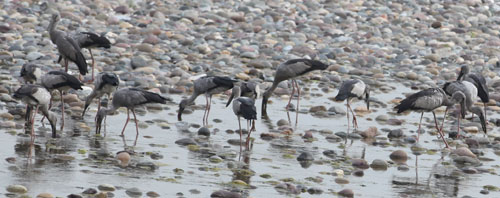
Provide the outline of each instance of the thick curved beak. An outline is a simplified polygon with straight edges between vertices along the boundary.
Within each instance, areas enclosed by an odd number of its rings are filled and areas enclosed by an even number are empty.
[[[369,97],[369,93],[367,92],[365,96],[365,102],[367,106],[367,110],[370,110],[370,104]]]
[[[231,94],[227,102],[226,107],[228,107],[231,102],[232,101],[234,97],[234,93],[231,93]]]
[[[56,138],[57,136],[56,125],[56,121],[54,120],[49,120],[50,126],[51,124],[52,134],[52,138]]]
[[[267,106],[268,98],[265,96],[263,96],[262,103],[261,116],[262,118],[266,118],[268,117],[267,114]]]
[[[465,118],[466,114],[466,109],[465,100],[463,100],[460,105],[460,109],[461,113],[460,111],[462,118]]]
[[[178,121],[182,121],[182,113],[184,109],[185,108],[180,107],[178,113],[177,118],[178,116]]]
[[[87,107],[88,109],[89,104],[85,104],[85,106],[82,113],[82,118],[83,118],[86,112]]]
[[[479,116],[482,127],[484,133],[487,134],[487,131],[486,122],[483,114],[480,114]]]
[[[462,70],[460,70],[459,75],[457,78],[457,80],[460,80],[464,75],[464,71]]]
[[[96,134],[100,134],[102,123],[102,122],[104,118],[104,117],[101,113],[97,112],[99,113],[97,114],[95,119],[96,123]]]

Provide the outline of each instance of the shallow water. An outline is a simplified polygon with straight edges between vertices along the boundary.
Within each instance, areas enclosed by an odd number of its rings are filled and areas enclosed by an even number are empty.
[[[227,161],[238,162],[239,147],[228,145],[228,139],[239,139],[238,133],[226,133],[227,129],[237,130],[238,123],[230,107],[225,108],[226,96],[213,98],[209,124],[212,133],[208,141],[218,154],[231,152],[233,157],[221,163],[211,163],[207,158],[173,142],[184,137],[196,137],[197,128],[190,127],[188,132],[179,131],[175,126],[177,105],[173,104],[168,105],[169,110],[157,111],[150,111],[145,115],[138,115],[139,122],[156,123],[140,129],[140,135],[134,148],[135,128],[134,123],[131,119],[125,133],[125,143],[119,135],[125,121],[126,112],[122,109],[118,115],[108,116],[106,134],[104,138],[95,136],[93,120],[96,105],[92,105],[85,120],[93,131],[72,135],[71,124],[67,124],[63,137],[53,141],[58,147],[47,152],[49,133],[48,128],[40,129],[39,114],[36,119],[37,134],[45,134],[46,138],[37,135],[36,144],[40,148],[31,161],[27,160],[25,149],[16,153],[15,146],[30,139],[6,133],[11,130],[0,129],[0,138],[4,141],[0,146],[2,160],[13,156],[17,160],[14,164],[0,163],[0,187],[18,183],[29,188],[28,195],[33,196],[43,192],[48,192],[63,197],[72,193],[78,194],[90,187],[95,188],[100,184],[112,184],[118,188],[114,193],[116,197],[126,197],[125,188],[138,187],[144,194],[148,191],[156,191],[164,197],[173,197],[182,193],[184,197],[207,197],[214,191],[232,188],[231,182],[236,176],[227,166]],[[436,150],[437,154],[412,155],[408,144],[393,144],[386,147],[370,145],[361,140],[349,140],[344,150],[344,141],[333,143],[327,141],[324,136],[318,132],[312,133],[317,141],[305,142],[299,135],[310,129],[322,130],[329,129],[334,132],[347,131],[346,116],[335,116],[327,118],[315,117],[308,113],[300,113],[298,125],[290,139],[263,140],[259,137],[261,133],[276,130],[276,122],[280,119],[288,119],[284,107],[288,100],[272,97],[273,103],[268,105],[270,121],[260,119],[260,114],[257,123],[257,131],[251,134],[255,139],[253,149],[245,160],[255,175],[242,179],[253,187],[240,187],[247,197],[285,197],[290,195],[279,193],[270,182],[290,178],[295,179],[293,183],[324,190],[322,195],[299,194],[300,197],[331,197],[333,192],[337,192],[345,188],[353,189],[356,197],[460,197],[466,195],[477,197],[500,197],[500,193],[491,191],[489,195],[479,194],[484,185],[498,185],[497,161],[482,161],[482,169],[492,169],[493,173],[465,174],[459,177],[448,177],[451,171],[441,161],[452,163],[448,155],[441,160],[440,150],[445,146],[437,137],[426,133],[421,135],[420,144],[426,148]],[[363,178],[345,174],[344,178],[350,180],[349,184],[335,184],[335,177],[330,174],[339,167],[331,166],[336,162],[321,153],[326,150],[335,150],[338,155],[353,158],[361,158],[366,147],[365,159],[370,164],[375,158],[390,161],[389,155],[392,151],[401,149],[409,154],[408,171],[399,171],[396,165],[390,165],[386,171],[365,170]],[[387,133],[380,130],[384,128],[404,128],[405,136],[414,135],[420,114],[416,113],[399,116],[388,114],[390,118],[405,119],[403,126],[391,126],[374,121],[376,116],[392,111],[392,103],[386,109],[372,103],[371,108],[372,112],[366,115],[359,115],[358,122],[361,131],[371,126],[377,127],[381,137],[387,137]],[[115,153],[126,148],[137,152],[132,157],[132,164],[139,162],[152,162],[160,166],[154,171],[133,168],[120,168],[112,159]],[[344,103],[335,103],[326,98],[335,96],[336,90],[325,94],[318,89],[311,89],[311,93],[322,93],[322,97],[312,99],[308,96],[301,98],[301,109],[308,110],[311,106],[322,105],[329,107],[336,105],[344,107]],[[386,103],[396,97],[403,97],[403,93],[416,92],[396,82],[395,90],[388,93],[372,92],[371,96]],[[314,153],[315,162],[309,168],[302,168],[296,159],[302,150]],[[203,110],[196,110],[191,114],[183,114],[184,121],[195,124],[201,124]],[[105,150],[112,155],[108,161],[91,159],[88,154],[94,154],[99,150]],[[497,159],[491,148],[482,148],[486,158]],[[151,159],[146,153],[160,153],[164,158],[157,160]],[[433,130],[431,119],[422,125],[428,131]],[[323,182],[315,183],[305,178],[310,177],[321,177]],[[157,122],[168,122],[170,129],[162,129]],[[280,145],[284,140],[290,148],[284,149],[272,145]],[[204,105],[205,97],[199,97],[195,104]],[[181,95],[171,95],[175,102],[180,101]],[[174,173],[176,168],[184,169],[184,173],[179,174]],[[497,129],[489,130],[489,134],[498,135]],[[271,178],[267,179],[259,177],[263,174],[270,174]],[[355,102],[352,107],[364,105],[364,102]],[[76,157],[72,160],[65,160],[66,155]],[[256,104],[259,115],[261,99]],[[295,117],[295,112],[289,112],[293,122]],[[431,113],[426,113],[425,118],[432,118]],[[216,123],[212,119],[221,119],[222,123]],[[293,158],[286,158],[284,154],[292,154]],[[23,133],[22,129],[16,129],[16,133]],[[494,112],[489,118],[498,117]],[[79,149],[83,149],[87,153],[79,153]],[[449,130],[450,126],[444,126],[445,130]],[[200,193],[191,191],[196,188]],[[0,194],[7,194],[4,189]],[[442,117],[442,112],[437,116]]]

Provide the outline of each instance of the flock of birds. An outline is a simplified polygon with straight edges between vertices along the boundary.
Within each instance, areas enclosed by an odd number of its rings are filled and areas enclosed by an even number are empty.
[[[135,111],[135,107],[148,103],[158,103],[165,104],[167,99],[158,94],[137,88],[119,88],[119,79],[116,74],[109,72],[100,73],[94,78],[94,61],[91,49],[100,47],[105,48],[110,48],[110,42],[105,36],[87,32],[78,33],[71,35],[57,29],[57,24],[60,19],[58,14],[53,14],[48,29],[51,41],[57,46],[59,54],[58,63],[64,58],[65,71],[50,71],[43,75],[39,66],[32,64],[25,64],[20,72],[25,82],[14,94],[14,98],[22,100],[27,106],[25,119],[27,124],[31,124],[31,145],[34,141],[34,118],[40,109],[44,117],[41,121],[46,117],[51,125],[53,138],[57,137],[56,125],[58,117],[50,111],[52,102],[52,92],[56,90],[60,93],[61,103],[61,131],[64,126],[64,93],[72,89],[77,90],[82,88],[81,76],[87,74],[87,63],[81,51],[82,48],[88,48],[92,58],[92,80],[94,84],[94,89],[86,99],[82,114],[82,118],[95,98],[99,99],[97,113],[95,117],[96,125],[96,133],[100,133],[102,124],[106,117],[121,107],[127,108],[127,119],[121,133],[122,137],[130,118],[130,111],[132,112],[136,126],[136,138],[139,133]],[[477,115],[480,119],[483,130],[486,134],[486,103],[490,100],[484,77],[479,74],[471,74],[467,66],[463,66],[456,81],[446,83],[443,88],[429,88],[413,94],[404,99],[395,108],[398,114],[409,110],[421,112],[417,140],[420,134],[423,112],[433,112],[436,128],[448,148],[448,145],[442,132],[443,124],[439,127],[434,111],[438,107],[443,106],[450,107],[458,103],[461,107],[458,122],[465,117],[467,110]],[[219,94],[232,88],[232,94],[227,102],[226,107],[232,102],[232,109],[238,120],[240,136],[240,152],[243,144],[240,118],[244,118],[247,122],[247,136],[245,145],[248,150],[250,134],[255,128],[255,122],[257,115],[255,101],[260,95],[260,88],[257,82],[243,82],[222,76],[204,76],[195,80],[192,95],[179,103],[178,120],[182,121],[182,114],[185,108],[193,104],[198,96],[204,94],[206,98],[206,104],[203,119],[203,125],[208,125],[208,119],[210,111],[212,95]],[[269,98],[281,82],[291,79],[292,91],[286,110],[288,111],[295,92],[297,92],[296,119],[297,122],[301,91],[295,78],[316,70],[325,70],[330,66],[317,60],[305,59],[293,59],[280,64],[276,69],[273,83],[263,94],[262,101],[261,116],[267,119],[267,107]],[[370,87],[361,80],[355,79],[344,80],[335,99],[335,101],[342,101],[346,100],[348,133],[350,129],[350,116],[348,112],[352,113],[352,124],[354,128],[358,127],[357,118],[350,104],[355,100],[364,100],[369,111],[370,105]],[[69,60],[79,67],[80,79],[67,73]],[[105,95],[112,100],[109,107],[101,107],[101,98]],[[484,104],[484,110],[472,105],[476,100],[478,95]]]

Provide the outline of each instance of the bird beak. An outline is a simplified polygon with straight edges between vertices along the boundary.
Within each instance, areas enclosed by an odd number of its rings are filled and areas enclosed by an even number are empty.
[[[369,92],[367,92],[365,96],[365,102],[367,106],[367,110],[370,110],[370,105],[369,96]]]
[[[457,80],[460,80],[464,75],[464,71],[462,70],[461,69],[458,77]]]
[[[480,114],[479,116],[480,120],[483,130],[484,133],[487,134],[487,130],[485,118],[484,119],[484,114]]]
[[[52,138],[56,138],[56,121],[54,120],[55,121],[50,121],[49,119],[50,126],[51,124],[52,134]]]
[[[82,115],[82,119],[84,117],[87,107],[88,109],[89,104],[86,104],[83,110]]]
[[[262,101],[262,107],[261,112],[262,116],[260,117],[265,118],[269,117],[267,115],[267,107],[268,97],[265,95],[264,94]]]
[[[182,113],[184,109],[185,108],[180,107],[178,112],[178,116],[176,117],[178,117],[178,121],[182,121]]]
[[[466,113],[466,109],[465,100],[463,100],[460,105],[460,109],[461,113],[460,111],[462,118],[465,118]]]
[[[234,93],[232,92],[227,102],[226,107],[228,107],[231,102],[232,101],[234,97]]]
[[[103,116],[101,112],[98,112],[95,119],[96,123],[96,134],[100,134],[102,124],[103,118],[104,120],[105,115]]]

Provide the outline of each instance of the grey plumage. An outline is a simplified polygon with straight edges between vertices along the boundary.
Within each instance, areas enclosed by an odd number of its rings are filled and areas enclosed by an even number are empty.
[[[293,97],[294,92],[296,86],[300,100],[300,91],[298,85],[294,79],[295,77],[303,75],[311,71],[318,70],[324,70],[328,68],[328,65],[316,60],[304,59],[293,59],[285,62],[279,65],[276,70],[273,83],[271,87],[265,91],[263,95],[262,106],[262,117],[267,117],[267,102],[269,98],[277,87],[279,83],[285,80],[292,79],[292,89],[293,87],[292,95]],[[288,106],[287,104],[287,110],[290,103],[292,97],[291,96]]]
[[[78,44],[80,48],[86,48],[88,49],[91,56],[92,64],[92,82],[94,79],[94,75],[95,61],[92,53],[92,49],[95,48],[110,48],[111,46],[111,42],[105,37],[105,33],[98,35],[94,33],[90,32],[79,32],[75,34],[72,37]]]
[[[241,91],[241,96],[250,97],[248,98],[253,98],[254,100],[258,98],[260,94],[260,88],[257,82],[253,82],[249,81],[251,82],[242,82],[239,88]],[[236,86],[234,87],[233,88],[232,93],[229,98],[226,104],[226,108],[230,104],[234,97],[234,94]]]
[[[457,81],[467,81],[471,83],[475,86],[477,90],[477,94],[483,103],[484,109],[484,115],[486,120],[487,120],[486,115],[487,117],[487,104],[489,101],[489,90],[486,83],[486,80],[483,75],[479,74],[471,73],[469,73],[470,71],[468,66],[464,65],[463,67],[462,65],[458,78],[457,76]]]
[[[13,96],[16,99],[21,100],[29,106],[29,107],[26,113],[27,121],[31,122],[31,126],[32,144],[35,136],[34,131],[34,116],[31,118],[31,110],[34,106],[36,108],[35,115],[39,108],[43,115],[47,117],[50,123],[52,131],[52,137],[56,139],[56,125],[57,119],[55,115],[51,112],[49,112],[49,108],[48,106],[50,102],[50,93],[44,88],[38,85],[26,84],[17,89]]]
[[[84,57],[78,44],[73,38],[69,36],[64,32],[56,29],[57,24],[60,18],[58,14],[53,14],[48,28],[49,33],[51,41],[56,45],[60,55],[65,61],[65,71],[67,71],[68,64],[68,60],[74,62],[78,67],[80,74],[84,75],[88,72],[87,68],[87,64]]]
[[[39,66],[35,64],[27,63],[23,65],[20,72],[20,76],[23,78],[26,83],[34,84],[40,79],[41,75],[41,70]]]
[[[357,123],[357,119],[355,114],[350,105],[352,99],[356,98],[360,100],[364,99],[367,106],[368,111],[369,109],[369,98],[370,90],[368,86],[362,81],[357,79],[348,79],[343,82],[340,87],[337,95],[335,98],[336,101],[343,101],[347,99],[346,105],[347,107],[347,111],[346,111],[348,122],[348,133],[349,131],[349,111],[352,113],[353,117],[353,124],[356,129],[358,127]]]
[[[238,85],[233,88],[233,94],[235,98],[233,102],[233,111],[236,116],[237,116],[239,125],[240,139],[240,152],[242,151],[241,147],[242,143],[242,132],[240,118],[242,117],[247,120],[247,124],[248,135],[246,141],[246,148],[249,149],[249,143],[250,135],[252,130],[255,129],[255,122],[254,122],[257,118],[257,114],[255,104],[255,100],[251,98],[245,97],[240,97],[241,93],[241,89]],[[252,129],[248,128],[249,122],[252,122]]]
[[[207,99],[207,103],[203,119],[204,125],[208,120],[208,114],[209,114],[212,95],[215,94],[221,93],[229,89],[233,88],[234,84],[233,83],[237,81],[228,77],[212,76],[204,76],[194,81],[194,90],[192,95],[188,99],[184,99],[179,103],[178,120],[181,121],[182,119],[182,113],[185,108],[186,107],[192,104],[199,95],[204,94]]]
[[[95,81],[94,82],[94,88],[85,101],[85,105],[82,113],[82,117],[84,116],[87,109],[95,97],[99,99],[98,108],[98,112],[100,108],[100,101],[102,96],[107,95],[110,99],[110,95],[116,90],[119,85],[119,80],[117,75],[113,73],[105,72],[98,74]]]
[[[106,115],[112,114],[116,110],[121,107],[127,108],[127,119],[124,127],[121,133],[122,137],[123,136],[125,128],[130,118],[129,114],[129,110],[132,111],[136,125],[136,129],[137,137],[139,133],[137,123],[137,119],[135,113],[135,107],[148,103],[158,103],[165,104],[167,99],[155,93],[136,88],[124,88],[118,90],[114,92],[112,101],[111,106],[107,108],[103,107],[99,110],[96,116],[96,133],[100,133],[102,122]]]

